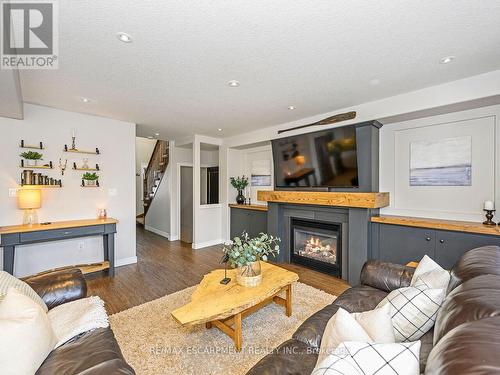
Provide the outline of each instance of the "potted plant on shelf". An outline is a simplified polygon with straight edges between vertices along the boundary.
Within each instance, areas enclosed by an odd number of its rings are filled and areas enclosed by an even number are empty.
[[[28,151],[20,154],[21,157],[27,161],[27,166],[29,166],[33,167],[38,165],[38,161],[41,160],[42,160],[43,155],[37,152],[32,151]]]
[[[241,177],[231,177],[230,180],[231,184],[238,192],[238,194],[236,198],[236,202],[239,204],[244,204],[245,200],[245,198],[243,194],[243,190],[248,186],[248,177],[243,176]]]
[[[279,252],[279,244],[281,241],[279,238],[263,233],[254,238],[250,238],[248,233],[244,232],[241,237],[235,237],[232,242],[224,245],[223,251],[227,256],[227,260],[232,267],[237,268],[236,280],[239,285],[247,287],[254,287],[258,285],[262,282],[262,274],[260,261],[267,261],[270,256],[275,257]]]
[[[87,172],[83,174],[82,178],[83,182],[83,186],[96,186],[98,183],[99,176],[94,172],[94,173]]]

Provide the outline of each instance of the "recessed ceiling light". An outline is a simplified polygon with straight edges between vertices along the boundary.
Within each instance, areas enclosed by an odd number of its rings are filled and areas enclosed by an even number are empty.
[[[220,132],[224,129],[221,128],[216,129]]]
[[[294,110],[296,107],[292,105],[287,107],[289,111],[290,110]]]
[[[155,136],[159,136],[160,134],[159,133],[155,133]]]
[[[91,99],[85,97],[81,97],[80,99],[83,103],[87,103],[91,102]]]
[[[153,139],[155,137],[151,136],[147,136],[148,139]]]
[[[125,43],[131,43],[132,41],[132,36],[124,32],[118,32],[116,35],[119,40]]]
[[[227,82],[228,86],[232,87],[236,87],[240,86],[240,82],[236,80],[231,80]]]
[[[455,56],[447,56],[440,59],[440,64],[447,64],[453,61],[454,59],[455,61]]]

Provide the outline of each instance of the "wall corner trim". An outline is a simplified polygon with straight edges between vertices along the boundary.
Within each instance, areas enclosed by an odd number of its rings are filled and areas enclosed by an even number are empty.
[[[115,265],[117,267],[133,264],[137,263],[137,256],[133,256],[133,257],[124,258],[116,260]]]

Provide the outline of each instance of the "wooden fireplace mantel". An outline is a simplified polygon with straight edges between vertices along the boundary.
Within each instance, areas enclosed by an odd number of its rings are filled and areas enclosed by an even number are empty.
[[[389,192],[325,192],[303,191],[257,191],[257,199],[260,201],[297,204],[331,206],[358,208],[374,209],[389,206]]]

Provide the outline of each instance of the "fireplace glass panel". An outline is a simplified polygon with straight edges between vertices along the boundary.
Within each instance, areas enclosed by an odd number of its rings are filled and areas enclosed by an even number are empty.
[[[294,228],[294,253],[297,255],[333,264],[337,264],[337,235],[327,235],[316,231]]]
[[[337,276],[341,276],[341,255],[342,251],[341,230],[342,224],[338,223],[331,223],[313,220],[292,218],[291,223],[291,246],[290,250],[291,254],[291,261],[295,263],[301,264],[310,268]]]

